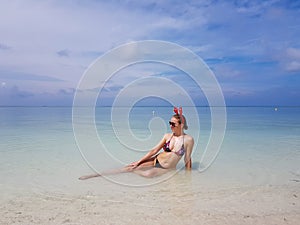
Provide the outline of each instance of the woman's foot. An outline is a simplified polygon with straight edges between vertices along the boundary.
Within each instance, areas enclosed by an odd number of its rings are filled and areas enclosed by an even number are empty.
[[[84,180],[92,178],[101,176],[101,174],[94,174],[92,175],[88,175],[82,176],[78,178],[80,180]]]

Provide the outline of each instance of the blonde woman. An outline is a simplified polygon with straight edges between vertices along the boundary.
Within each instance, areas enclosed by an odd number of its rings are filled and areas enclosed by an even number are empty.
[[[181,158],[184,158],[185,166],[186,170],[191,170],[192,165],[191,156],[194,144],[194,138],[183,131],[188,129],[186,117],[182,114],[182,108],[178,108],[174,107],[175,114],[171,117],[169,123],[172,133],[166,133],[158,144],[153,148],[143,157],[139,160],[128,165],[123,168],[106,172],[83,176],[78,179],[83,180],[104,175],[128,172],[133,172],[145,177],[153,177],[161,175],[172,169],[176,169],[176,167]]]

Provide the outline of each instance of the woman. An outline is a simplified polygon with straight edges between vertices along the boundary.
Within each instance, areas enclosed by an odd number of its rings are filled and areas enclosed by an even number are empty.
[[[176,167],[181,158],[184,157],[185,167],[187,170],[191,170],[192,163],[191,160],[191,155],[194,143],[193,137],[189,135],[184,133],[184,130],[188,129],[187,122],[183,114],[181,106],[178,113],[178,109],[174,106],[174,114],[169,122],[172,133],[168,133],[164,135],[161,141],[151,150],[143,157],[138,161],[132,163],[121,169],[117,170],[110,171],[99,174],[94,174],[80,177],[79,179],[82,180],[100,176],[105,175],[127,172],[133,172],[145,177],[152,177],[160,175],[166,172],[171,169],[176,169]],[[160,152],[161,148],[164,151]]]

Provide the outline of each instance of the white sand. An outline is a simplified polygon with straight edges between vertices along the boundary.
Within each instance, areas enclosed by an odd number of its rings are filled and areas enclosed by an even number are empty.
[[[133,225],[144,224],[164,224],[168,225],[195,224],[228,224],[232,225],[253,224],[259,225],[266,224],[289,224],[298,225],[300,220],[300,182],[292,181],[284,185],[266,185],[237,187],[231,186],[213,188],[208,186],[198,187],[194,184],[176,187],[178,180],[173,180],[148,187],[136,188],[122,186],[107,182],[100,178],[96,178],[88,181],[78,181],[78,194],[67,194],[48,191],[37,193],[24,193],[8,199],[1,199],[0,214],[0,225],[13,224],[81,224],[85,225],[90,224],[129,224]]]

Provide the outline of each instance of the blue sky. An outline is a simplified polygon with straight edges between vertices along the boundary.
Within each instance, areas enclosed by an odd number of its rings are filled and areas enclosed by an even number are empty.
[[[42,105],[57,106],[72,105],[75,90],[84,72],[93,61],[106,52],[122,44],[142,40],[160,40],[173,42],[191,50],[204,60],[214,73],[222,89],[227,105],[277,105],[300,106],[300,1],[278,1],[274,0],[264,1],[257,0],[227,1],[182,1],[176,0],[142,1],[103,1],[93,0],[89,1],[29,0],[2,1],[0,11],[0,106],[9,105]],[[151,68],[147,65],[142,73],[141,67],[131,72],[132,77],[150,75],[170,77],[175,80],[180,80],[180,84],[191,94],[195,93],[193,84],[180,73],[174,73]],[[105,96],[107,105],[126,84],[126,78],[120,76],[110,82]],[[204,98],[195,96],[196,105],[206,105]]]

